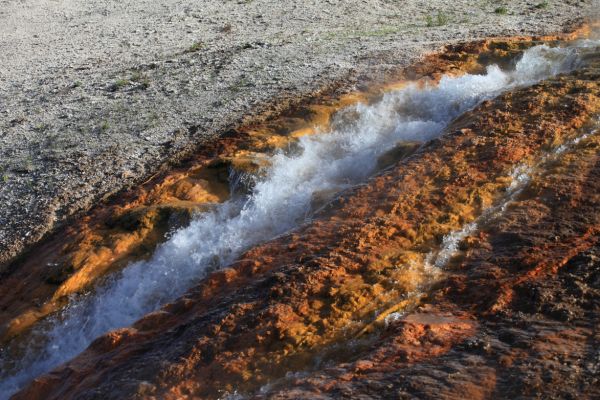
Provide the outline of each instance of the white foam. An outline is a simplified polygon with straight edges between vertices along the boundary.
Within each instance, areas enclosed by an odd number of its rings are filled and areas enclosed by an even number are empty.
[[[45,337],[48,342],[43,349],[26,352],[12,376],[7,375],[9,360],[0,361],[3,370],[0,399],[8,396],[36,376],[49,370],[84,350],[93,339],[112,329],[129,325],[145,314],[178,297],[205,275],[207,268],[227,265],[248,248],[283,233],[305,221],[313,194],[325,190],[340,190],[366,179],[374,170],[378,157],[400,141],[428,140],[437,137],[452,120],[483,100],[495,97],[502,91],[518,86],[530,84],[547,77],[574,68],[579,61],[576,48],[551,49],[545,45],[529,49],[513,71],[506,72],[495,66],[490,66],[485,74],[442,78],[439,84],[423,88],[413,85],[386,94],[378,103],[371,105],[359,104],[350,108],[359,117],[351,122],[335,121],[336,130],[299,139],[299,151],[292,154],[280,152],[272,156],[270,166],[256,183],[250,196],[245,199],[232,200],[216,207],[215,211],[198,216],[189,226],[178,231],[158,248],[150,260],[131,264],[91,294],[74,299],[59,317],[55,317],[46,328],[39,327],[32,337]],[[467,233],[468,229],[448,239],[446,244],[449,255]],[[445,260],[446,252],[437,257]]]

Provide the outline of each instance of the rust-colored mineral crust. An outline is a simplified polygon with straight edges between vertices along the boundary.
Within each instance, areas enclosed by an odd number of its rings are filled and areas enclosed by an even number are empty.
[[[499,216],[485,225],[481,231],[465,240],[467,244],[447,268],[447,277],[436,284],[420,309],[390,324],[371,344],[348,362],[342,362],[304,376],[280,381],[268,397],[276,399],[351,398],[358,394],[382,398],[572,398],[595,399],[600,397],[599,328],[600,320],[600,195],[600,137],[596,136],[585,141],[553,163]]]
[[[106,204],[101,204],[82,219],[58,232],[36,247],[29,255],[5,268],[0,268],[0,344],[26,332],[38,322],[62,309],[69,301],[69,296],[86,292],[107,274],[117,271],[132,262],[147,257],[165,238],[169,231],[187,223],[194,212],[201,212],[229,198],[229,173],[231,168],[238,173],[254,173],[274,149],[283,148],[302,136],[313,134],[319,129],[329,126],[332,114],[346,105],[372,101],[387,91],[401,87],[408,81],[434,81],[445,75],[483,72],[487,63],[508,64],[524,50],[539,42],[550,43],[559,39],[571,39],[588,34],[585,27],[575,32],[554,37],[495,39],[447,46],[443,51],[431,55],[409,69],[401,71],[393,78],[394,84],[375,84],[362,91],[310,99],[278,116],[247,124],[204,146],[200,152],[181,166],[159,174],[144,184],[121,195]],[[394,163],[412,149],[410,145],[390,152],[380,159],[379,167],[383,168]]]
[[[556,157],[543,161],[543,156],[586,132],[588,123],[600,110],[598,67],[591,67],[489,100],[456,121],[441,138],[434,140],[363,185],[346,192],[324,208],[309,225],[253,249],[228,268],[210,275],[182,298],[126,328],[102,336],[74,360],[35,381],[16,395],[15,399],[114,398],[216,398],[236,394],[266,398],[516,398],[520,396],[548,398],[598,398],[600,290],[598,230],[600,226],[600,140],[593,135]],[[440,247],[444,236],[462,227],[505,200],[513,170],[520,165],[532,166],[532,182],[498,213],[462,242],[459,252],[439,271],[427,265],[426,256]]]

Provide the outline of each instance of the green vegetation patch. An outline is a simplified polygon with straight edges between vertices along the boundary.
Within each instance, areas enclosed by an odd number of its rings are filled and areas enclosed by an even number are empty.
[[[448,24],[450,20],[450,17],[445,13],[441,11],[438,11],[436,15],[430,15],[426,16],[426,23],[427,27],[434,27],[443,26]]]
[[[548,1],[543,1],[535,6],[536,9],[547,9],[549,6],[550,5]]]
[[[203,48],[204,47],[204,43],[201,41],[196,41],[198,42],[194,42],[189,48],[184,51],[184,53],[192,53],[197,52]]]

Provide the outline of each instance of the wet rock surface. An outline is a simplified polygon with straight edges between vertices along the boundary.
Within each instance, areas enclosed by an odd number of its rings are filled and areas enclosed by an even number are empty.
[[[502,35],[561,33],[598,9],[596,0],[542,2],[514,1],[501,13],[493,2],[447,1],[303,1],[207,1],[192,3],[176,0],[158,4],[142,0],[131,2],[89,1],[84,4],[49,0],[30,2],[1,0],[0,5],[0,204],[0,266],[5,267],[14,257],[73,216],[78,216],[106,197],[144,181],[166,165],[180,160],[244,120],[275,113],[306,96],[329,90],[345,90],[364,83],[366,75],[375,80],[387,78],[388,74],[453,41]]]
[[[531,189],[520,196],[501,217],[466,241],[470,244],[448,267],[449,277],[439,282],[424,302],[428,305],[390,324],[370,348],[351,362],[331,366],[322,371],[288,379],[279,385],[285,387],[258,398],[351,398],[357,394],[375,397],[416,398],[595,398],[599,396],[598,346],[599,300],[598,225],[596,188],[599,176],[598,161],[599,140],[595,138],[560,161],[535,181]],[[415,329],[414,318],[420,321]],[[440,352],[432,355],[432,348]]]
[[[217,398],[243,396],[259,398],[543,398],[598,397],[599,264],[600,138],[594,134],[575,140],[591,132],[600,109],[598,60],[589,67],[485,102],[453,123],[445,135],[426,144],[366,183],[345,192],[321,209],[310,224],[248,251],[229,268],[211,274],[185,296],[125,328],[100,337],[80,356],[35,381],[14,398]],[[428,256],[445,246],[444,238],[476,220],[478,225],[442,265],[431,265]],[[518,192],[510,192],[516,166],[530,166],[531,181]],[[562,144],[570,144],[565,151],[557,152]]]
[[[438,80],[443,75],[454,76],[466,73],[485,73],[487,63],[495,62],[508,68],[527,49],[539,43],[556,44],[552,39],[540,43],[527,37],[508,40],[487,40],[447,46],[442,53],[431,55],[401,73],[399,83],[386,84],[339,96],[324,96],[288,110],[280,116],[232,130],[218,140],[206,145],[182,166],[164,172],[106,204],[101,204],[82,219],[57,232],[32,250],[31,255],[6,267],[0,277],[0,342],[4,342],[28,329],[38,321],[69,305],[69,296],[85,293],[106,275],[120,270],[129,263],[146,258],[176,229],[189,223],[193,214],[207,211],[219,203],[248,189],[249,176],[258,174],[274,151],[297,145],[298,139],[342,123],[353,115],[336,115],[343,107],[361,102],[373,103],[390,91],[407,84],[407,80],[424,83]],[[422,142],[402,142],[379,157],[377,169],[382,170],[415,152]],[[312,204],[313,209],[319,209],[335,194],[334,190],[314,194]]]

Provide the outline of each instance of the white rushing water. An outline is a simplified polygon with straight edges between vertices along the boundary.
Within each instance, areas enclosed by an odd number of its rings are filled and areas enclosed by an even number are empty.
[[[228,201],[216,207],[214,211],[197,216],[188,227],[180,229],[166,242],[159,246],[150,260],[134,263],[112,277],[94,292],[74,299],[62,313],[32,333],[30,340],[46,340],[42,349],[26,350],[9,373],[7,366],[16,362],[5,359],[0,360],[1,369],[0,398],[6,398],[35,377],[66,361],[86,348],[93,339],[110,330],[129,325],[145,314],[178,297],[205,275],[207,268],[227,265],[248,248],[285,232],[305,221],[313,194],[326,190],[340,190],[364,180],[374,171],[378,157],[401,141],[425,141],[437,137],[451,121],[483,100],[495,97],[502,91],[519,86],[528,85],[545,78],[577,67],[579,60],[577,46],[562,48],[538,46],[526,51],[513,70],[504,72],[497,66],[489,66],[486,74],[444,78],[436,85],[421,87],[413,85],[388,93],[376,104],[351,106],[351,111],[358,117],[351,122],[334,124],[335,130],[300,138],[297,152],[290,154],[279,152],[272,156],[270,166],[256,183],[251,194],[247,198]],[[21,347],[29,348],[26,341]]]

